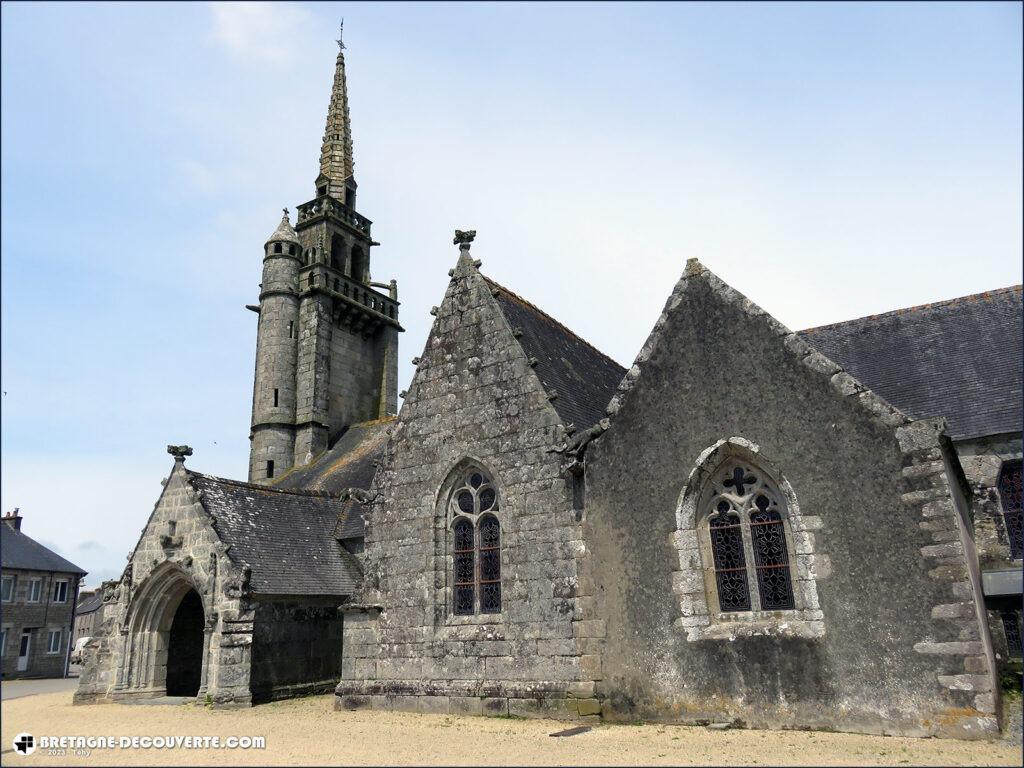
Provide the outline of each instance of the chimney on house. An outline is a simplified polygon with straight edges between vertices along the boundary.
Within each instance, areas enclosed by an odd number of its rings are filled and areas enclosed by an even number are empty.
[[[14,530],[16,531],[20,531],[22,517],[19,513],[20,508],[16,507],[13,511],[6,514],[0,519]]]

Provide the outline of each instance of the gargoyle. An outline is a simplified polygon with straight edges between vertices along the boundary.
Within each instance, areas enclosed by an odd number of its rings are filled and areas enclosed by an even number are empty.
[[[562,470],[576,474],[583,470],[585,452],[588,444],[606,431],[610,425],[609,419],[603,419],[586,430],[572,434],[567,433],[565,443],[548,448],[546,452],[557,453],[563,456]]]
[[[353,488],[347,488],[341,492],[340,498],[342,501],[353,500],[361,504],[367,504],[373,502],[377,496],[377,491],[368,491],[363,489]]]
[[[225,591],[228,596],[234,598],[245,597],[250,594],[251,569],[247,564],[241,568],[240,574],[227,582]]]

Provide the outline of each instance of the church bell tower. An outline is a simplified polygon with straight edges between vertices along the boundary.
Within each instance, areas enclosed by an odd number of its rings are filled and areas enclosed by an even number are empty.
[[[306,465],[321,453],[350,425],[397,413],[397,335],[402,329],[398,320],[397,282],[371,282],[372,222],[356,211],[356,192],[343,43],[339,37],[334,77],[313,200],[299,205],[294,230],[286,214],[265,246],[254,383],[249,481],[268,484],[294,466]]]

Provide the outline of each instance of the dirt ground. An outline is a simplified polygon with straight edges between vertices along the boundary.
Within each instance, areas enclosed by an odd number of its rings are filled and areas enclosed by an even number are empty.
[[[589,732],[566,738],[552,738],[548,735],[568,725],[552,721],[375,712],[334,712],[330,695],[268,704],[247,710],[211,711],[194,705],[158,706],[99,705],[72,707],[70,693],[61,692],[2,702],[2,765],[256,765],[279,764],[308,765],[582,765],[1021,765],[1021,748],[1002,742],[974,742],[783,731],[713,730],[696,727],[652,725],[599,725]],[[90,755],[48,755],[39,750],[27,757],[12,752],[13,739],[20,731],[40,735],[168,736],[176,734],[266,737],[265,750],[195,750],[137,749],[93,750]]]

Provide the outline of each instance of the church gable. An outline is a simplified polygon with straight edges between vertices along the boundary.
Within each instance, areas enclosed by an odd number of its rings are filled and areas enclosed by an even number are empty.
[[[552,448],[564,440],[562,421],[484,278],[465,245],[426,344],[371,492],[376,498],[367,508],[364,587],[352,600],[371,612],[346,618],[346,656],[339,692],[345,706],[359,706],[380,693],[410,696],[442,695],[478,711],[484,698],[504,712],[515,711],[517,701],[551,695],[564,707],[566,690],[592,678],[596,656],[585,645],[594,629],[592,595],[583,576],[585,555],[570,485]]]
[[[610,427],[587,449],[587,539],[606,601],[609,640],[604,656],[606,693],[633,717],[677,706],[688,712],[728,712],[756,724],[786,722],[788,700],[820,712],[844,710],[844,721],[818,720],[829,727],[896,728],[906,733],[963,733],[994,727],[990,649],[984,639],[960,644],[957,639],[979,636],[972,554],[962,540],[963,494],[953,478],[958,465],[938,422],[912,421],[693,260],[609,407]],[[894,686],[901,710],[877,717],[879,691]],[[956,676],[977,670],[970,692],[956,689]],[[959,707],[963,714],[938,726],[937,713]],[[632,692],[646,689],[642,702]],[[754,712],[745,702],[762,702]]]

